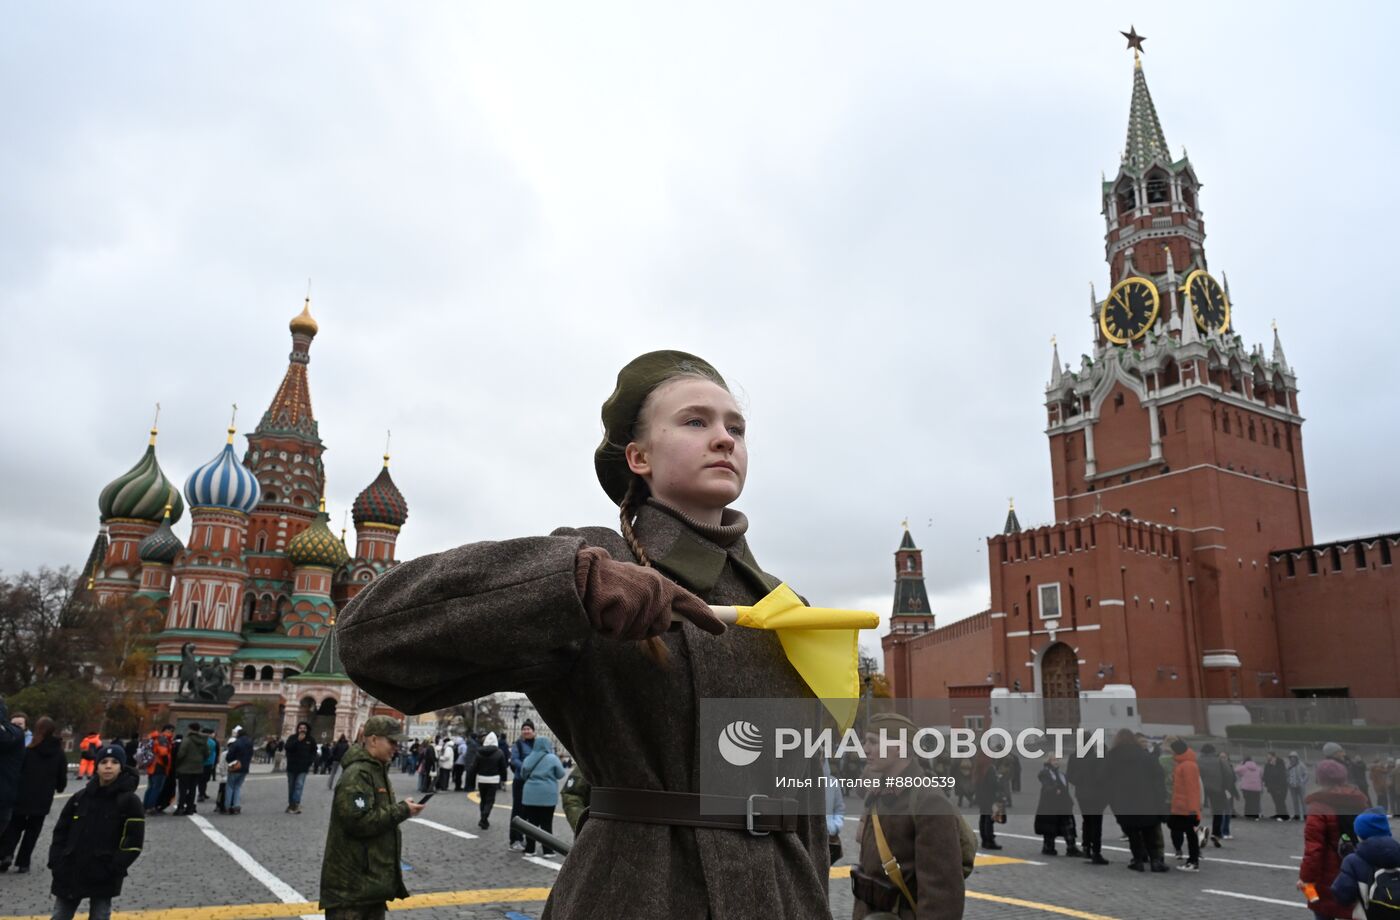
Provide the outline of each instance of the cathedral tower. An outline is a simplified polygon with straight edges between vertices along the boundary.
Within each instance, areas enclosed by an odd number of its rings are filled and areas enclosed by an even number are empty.
[[[383,457],[383,466],[379,474],[357,497],[352,507],[352,513],[357,535],[355,558],[356,565],[377,574],[396,564],[395,553],[397,537],[408,516],[408,509],[404,497],[393,481],[389,469],[390,455],[386,452]],[[353,577],[354,581],[368,582],[371,577]]]
[[[342,541],[330,531],[323,498],[317,516],[311,525],[291,540],[286,555],[293,566],[294,580],[291,611],[283,616],[281,626],[288,637],[319,637],[333,620],[336,608],[332,600],[332,584],[336,573],[350,558]]]
[[[243,555],[249,515],[258,504],[261,491],[256,477],[238,460],[233,448],[235,428],[229,425],[226,445],[214,458],[194,471],[186,482],[185,492],[191,508],[191,531],[188,544],[174,570],[175,592],[170,602],[165,631],[161,634],[158,647],[161,654],[176,654],[184,642],[194,642],[197,655],[229,655],[242,645],[243,608],[249,573]]]
[[[312,409],[308,379],[309,349],[319,327],[309,311],[309,295],[301,312],[289,322],[292,344],[287,370],[271,402],[249,439],[243,463],[254,472],[261,489],[261,500],[250,516],[248,531],[250,566],[255,570],[254,583],[257,597],[248,616],[252,627],[272,632],[289,609],[294,567],[285,554],[291,540],[313,523],[325,484],[322,456],[324,448]]]
[[[98,499],[101,525],[106,539],[99,535],[99,543],[104,543],[101,565],[89,567],[85,573],[92,582],[90,587],[99,603],[130,595],[142,588],[140,546],[143,540],[156,531],[166,517],[173,523],[179,520],[184,508],[178,488],[167,479],[156,458],[157,427],[152,426],[146,452],[131,469],[104,487]]]

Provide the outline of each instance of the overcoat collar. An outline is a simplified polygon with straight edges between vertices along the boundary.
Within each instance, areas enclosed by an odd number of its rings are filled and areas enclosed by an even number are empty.
[[[752,555],[742,534],[725,548],[697,532],[673,514],[649,503],[641,508],[633,525],[634,533],[655,565],[689,590],[705,598],[716,585],[727,563],[732,562],[737,572],[764,595],[779,583],[761,570]]]

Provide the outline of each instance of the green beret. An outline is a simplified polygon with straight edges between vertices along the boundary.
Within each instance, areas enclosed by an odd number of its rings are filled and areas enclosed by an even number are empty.
[[[633,439],[634,427],[647,396],[662,383],[677,376],[694,375],[711,379],[727,388],[721,376],[709,363],[698,357],[681,351],[665,350],[644,354],[631,361],[619,372],[615,389],[602,406],[603,440],[595,452],[595,469],[600,483],[610,498],[620,506],[633,476],[625,457],[625,448]]]

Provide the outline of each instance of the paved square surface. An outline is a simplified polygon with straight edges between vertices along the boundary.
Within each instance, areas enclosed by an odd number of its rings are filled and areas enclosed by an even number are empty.
[[[1233,839],[1205,852],[1201,873],[1138,874],[1126,870],[1127,852],[1110,817],[1106,822],[1105,854],[1114,864],[1097,868],[1078,859],[1042,856],[1040,840],[1031,834],[1032,797],[1022,795],[998,838],[1005,848],[983,863],[968,881],[967,919],[1077,917],[1083,920],[1178,920],[1183,917],[1267,918],[1310,917],[1294,887],[1302,844],[1301,823],[1234,820]],[[160,816],[149,819],[145,853],[138,859],[116,905],[117,912],[145,920],[252,920],[258,918],[313,916],[330,799],[325,776],[308,776],[301,816],[285,814],[285,778],[258,765],[245,783],[243,813],[237,817],[214,814],[211,802],[202,804],[197,818]],[[405,880],[414,898],[392,905],[416,917],[505,920],[512,910],[527,918],[538,918],[561,859],[526,858],[507,847],[508,804],[496,808],[488,831],[477,829],[478,807],[464,792],[438,793],[422,817],[404,825]],[[48,915],[52,907],[48,873],[43,867],[51,828],[65,797],[59,797],[35,856],[35,870],[28,875],[0,874],[0,920]],[[835,919],[852,915],[846,861],[833,869],[831,907]],[[845,852],[852,853],[860,800],[848,797]],[[394,773],[399,796],[412,795],[413,777]],[[568,840],[568,825],[559,817],[554,831]]]

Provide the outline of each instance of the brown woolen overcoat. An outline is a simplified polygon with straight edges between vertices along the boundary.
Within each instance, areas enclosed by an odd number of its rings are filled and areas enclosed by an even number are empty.
[[[549,536],[470,544],[402,564],[371,583],[344,611],[337,624],[341,655],[350,678],[376,697],[408,713],[426,712],[502,690],[525,691],[547,724],[585,767],[593,786],[693,792],[699,790],[699,751],[717,740],[698,737],[698,701],[707,698],[812,698],[810,690],[788,662],[774,633],[739,627],[713,637],[688,623],[662,637],[669,651],[668,663],[657,665],[637,643],[611,641],[592,632],[575,584],[575,555],[584,544],[604,548],[616,560],[637,561],[620,534],[608,528],[559,529]],[[586,822],[560,872],[544,912],[545,920],[696,918],[809,920],[829,916],[827,893],[829,858],[823,815],[799,817],[799,832],[758,837],[739,831],[595,820]],[[641,509],[633,530],[658,569],[711,604],[751,605],[780,582],[759,570],[743,537],[704,536],[672,514],[651,503]]]
[[[963,842],[964,821],[941,791],[931,788],[919,787],[877,792],[868,798],[858,831],[857,865],[870,876],[886,880],[870,814],[873,809],[880,815],[881,825],[892,854],[899,864],[905,881],[918,903],[915,910],[902,901],[898,913],[901,920],[959,920],[963,917],[965,900],[964,861],[970,861],[976,849],[966,853]],[[856,899],[853,920],[863,920],[871,911],[866,904]]]

